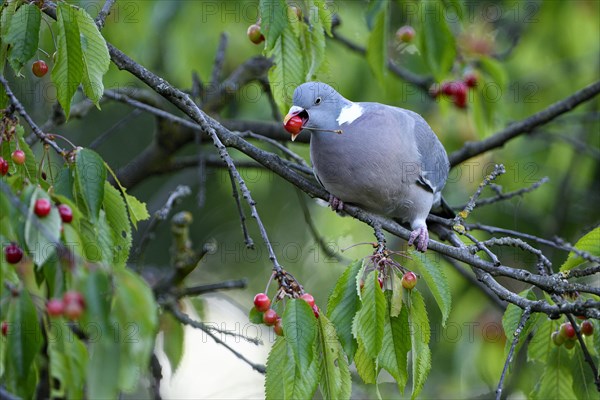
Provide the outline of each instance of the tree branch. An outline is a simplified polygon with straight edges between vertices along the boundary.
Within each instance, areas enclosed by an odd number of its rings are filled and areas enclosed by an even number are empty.
[[[551,105],[545,109],[509,126],[503,130],[479,142],[468,142],[460,149],[449,155],[450,163],[453,167],[475,156],[483,153],[495,148],[502,147],[505,143],[522,134],[529,133],[539,126],[543,125],[551,121],[555,118],[571,110],[580,104],[585,102],[595,97],[600,91],[600,81],[598,81],[581,89],[570,96]]]
[[[220,290],[229,289],[242,289],[247,287],[247,279],[241,279],[239,280],[230,280],[217,283],[201,285],[192,287],[188,287],[176,290],[174,294],[178,299],[184,297],[191,296],[199,296],[203,294],[210,293]]]
[[[496,400],[500,400],[501,398],[504,380],[508,369],[508,367],[512,360],[515,349],[520,337],[521,332],[529,318],[532,310],[528,307],[524,309],[524,310],[519,323],[513,335],[513,340],[508,355],[504,364],[503,370],[496,390]]]

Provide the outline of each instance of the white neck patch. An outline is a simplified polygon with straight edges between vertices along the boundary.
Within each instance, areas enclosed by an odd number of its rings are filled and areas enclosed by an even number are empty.
[[[350,105],[343,107],[337,119],[338,124],[341,125],[345,123],[351,123],[361,116],[362,116],[363,112],[363,108],[357,103],[352,103]]]

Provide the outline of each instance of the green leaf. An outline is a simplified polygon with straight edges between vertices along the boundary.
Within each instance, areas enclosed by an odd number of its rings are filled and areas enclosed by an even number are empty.
[[[549,353],[555,346],[551,339],[551,333],[558,328],[559,324],[558,322],[553,320],[540,318],[537,328],[537,330],[534,334],[528,346],[528,361],[537,361],[541,363],[545,363]]]
[[[336,334],[335,328],[331,322],[322,314],[318,320],[319,334],[319,344],[318,353],[321,359],[321,390],[325,399],[350,399],[352,383],[348,363],[344,355],[343,350]]]
[[[265,384],[266,399],[311,399],[313,396],[318,384],[319,363],[317,357],[314,357],[308,368],[303,370],[297,367],[292,351],[289,347],[285,338],[278,337],[269,354],[267,362],[267,370]],[[316,350],[316,342],[314,347]]]
[[[76,335],[61,332],[48,341],[48,352],[50,363],[50,376],[59,384],[51,386],[51,398],[84,398],[83,394],[85,381],[85,372],[87,367],[88,357],[87,348]],[[60,328],[66,328],[66,325],[60,325]]]
[[[7,348],[11,350],[7,352],[7,369],[16,379],[16,386],[20,388],[18,392],[28,392],[24,387],[28,384],[32,370],[32,365],[36,356],[42,347],[44,340],[39,324],[36,309],[27,290],[22,290],[17,298],[12,298],[9,307],[7,319],[9,323],[9,333],[7,337]]]
[[[84,326],[89,325],[97,327],[100,332],[111,332],[110,321],[110,303],[112,291],[110,281],[107,273],[101,269],[97,268],[81,275],[80,282],[77,282],[77,289],[81,292],[85,299],[86,309],[81,318],[81,322]],[[110,335],[102,335],[101,337],[110,337]],[[149,310],[144,310],[144,313],[149,313]]]
[[[109,338],[102,338],[100,341],[96,342],[91,346],[90,355],[87,372],[87,397],[91,399],[113,399],[118,398],[119,372],[120,359],[121,355],[120,351],[120,347]]]
[[[385,87],[385,77],[387,61],[387,40],[388,22],[387,13],[385,8],[376,16],[375,24],[369,36],[367,46],[366,59],[374,75],[382,87]]]
[[[266,40],[266,50],[272,49],[281,35],[288,25],[287,11],[288,7],[284,0],[261,0],[260,3],[261,30]]]
[[[75,179],[74,175],[74,171],[66,163],[59,173],[54,183],[54,192],[59,195],[63,196],[74,202],[75,200],[73,196],[74,181]]]
[[[523,313],[523,309],[511,303],[507,307],[502,319],[502,325],[507,339],[505,343],[505,355],[507,356],[511,346],[512,346],[512,339]],[[535,327],[538,321],[537,314],[531,315],[530,316],[523,329],[520,335],[520,339],[515,348],[515,354],[517,354],[524,343],[527,336]],[[532,300],[536,300],[536,297],[531,288],[520,292],[518,296]]]
[[[160,330],[163,334],[163,349],[170,364],[172,373],[176,372],[176,371],[179,366],[183,356],[184,351],[185,337],[185,331],[184,326],[169,313],[163,313],[160,317]]]
[[[451,294],[448,281],[439,263],[435,263],[425,254],[421,255],[414,251],[411,251],[411,256],[415,262],[421,276],[425,281],[429,289],[433,295],[442,314],[442,325],[444,327],[451,310]]]
[[[408,319],[408,312],[407,307],[403,307],[400,311],[398,317],[391,317],[387,315],[384,327],[384,335],[382,349],[378,358],[380,366],[392,375],[397,383],[400,393],[403,393],[408,379],[408,372],[407,368],[408,353],[411,349],[411,342],[410,329]]]
[[[573,381],[572,373],[568,363],[569,358],[568,351],[564,346],[559,347],[553,346],[549,351],[543,374],[539,383],[534,392],[529,395],[536,399],[576,399],[575,395],[572,389]]]
[[[127,269],[116,270],[114,276],[114,291],[113,306],[111,312],[114,321],[113,325],[118,331],[120,340],[116,341],[120,348],[119,389],[126,392],[133,392],[136,388],[140,376],[142,376],[148,367],[154,344],[158,323],[157,307],[152,290],[139,276]]]
[[[84,9],[78,8],[76,14],[77,22],[80,34],[82,58],[83,64],[82,82],[85,95],[97,105],[103,94],[104,88],[102,80],[103,76],[108,70],[110,63],[110,57],[106,42],[100,33],[94,21]]]
[[[101,263],[110,264],[114,257],[114,245],[112,239],[112,233],[107,221],[104,211],[101,211],[100,216],[95,224],[92,223],[85,219],[81,220],[79,226],[79,232],[81,236],[81,241],[83,245],[83,252],[87,260],[94,263]]]
[[[375,384],[377,379],[377,368],[375,362],[373,358],[369,356],[363,344],[359,340],[357,350],[355,354],[354,359],[355,366],[359,375],[366,384]]]
[[[17,75],[21,75],[20,72],[22,68],[36,53],[38,46],[39,33],[41,20],[41,12],[37,5],[33,4],[23,4],[12,17],[7,33],[3,38],[10,47],[8,57],[9,62]]]
[[[314,3],[318,10],[318,16],[321,23],[324,29],[326,34],[331,37],[333,36],[332,31],[332,19],[334,12],[330,9],[326,0],[315,0]]]
[[[264,313],[257,310],[256,307],[252,307],[252,308],[249,313],[249,321],[254,324],[262,324],[263,322],[263,315]]]
[[[577,399],[581,399],[590,400],[598,398],[598,391],[595,385],[594,375],[589,365],[585,360],[583,356],[583,353],[580,349],[579,345],[576,345],[575,349],[573,349],[574,353],[571,359],[571,365],[570,369],[573,373],[573,380],[572,389]],[[590,343],[587,343],[589,348]]]
[[[113,265],[116,267],[124,267],[128,258],[132,242],[131,231],[131,227],[125,203],[119,191],[112,186],[107,180],[104,184],[104,192],[103,207],[106,213],[106,219],[111,229],[112,237],[112,241],[114,245],[114,250]]]
[[[137,223],[144,220],[148,219],[150,216],[147,210],[145,203],[139,201],[138,199],[131,195],[127,194],[126,189],[121,184],[116,175],[109,165],[105,163],[105,167],[109,172],[114,179],[122,193],[125,199],[127,206],[129,214],[133,227],[137,229]]]
[[[385,11],[387,4],[387,0],[370,0],[368,7],[366,11],[366,20],[369,30],[373,30],[373,29],[376,24],[377,19],[381,13]]]
[[[415,287],[410,293],[409,322],[412,329],[411,333],[412,355],[412,393],[411,398],[415,399],[422,389],[431,368],[431,353],[428,345],[430,338],[430,327],[424,301],[422,295]]]
[[[56,251],[57,244],[59,243],[59,239],[61,222],[60,216],[56,207],[52,207],[50,213],[46,216],[42,218],[38,217],[34,212],[35,203],[39,199],[46,199],[51,200],[47,193],[36,187],[33,191],[29,203],[29,214],[25,224],[25,241],[27,245],[28,251],[34,262],[38,267],[43,265]]]
[[[80,36],[79,26],[77,22],[77,18],[78,13],[76,8],[64,2],[59,2],[57,6],[57,55],[54,67],[51,74],[52,80],[56,87],[58,100],[68,118],[70,111],[71,101],[83,77],[83,71],[84,67]]]
[[[435,5],[426,2],[419,5],[423,8],[425,18],[423,19],[421,39],[420,43],[422,52],[425,60],[437,81],[441,81],[452,68],[456,54],[456,47],[455,40],[448,26],[445,16],[445,9],[442,1],[437,1]]]
[[[314,354],[314,347],[316,343],[317,335],[317,328],[316,319],[311,308],[305,301],[297,299],[292,299],[287,302],[284,313],[282,317],[282,324],[288,346],[291,350],[297,367],[301,370],[308,369],[313,360]]]
[[[493,122],[492,120],[494,112],[493,108],[498,106],[498,104],[488,101],[483,91],[486,86],[485,80],[472,91],[472,106],[470,110],[474,124],[476,129],[476,133],[479,138],[483,138],[487,137],[491,134]]]
[[[356,284],[357,276],[362,266],[362,261],[358,260],[349,265],[338,280],[334,289],[328,300],[327,315],[335,327],[342,346],[349,359],[353,359],[357,347],[357,343],[352,334],[352,321],[360,306],[360,300],[358,296]]]
[[[310,27],[302,22],[298,22],[301,28],[302,35],[301,39],[301,43],[304,49],[303,53],[309,56],[305,58],[305,80],[308,81],[315,80],[317,72],[325,59],[325,37],[322,25],[318,18],[314,18]],[[311,17],[317,13],[317,9],[311,12]]]
[[[274,64],[269,71],[269,80],[272,93],[281,113],[285,114],[290,107],[294,88],[304,82],[305,75],[304,66],[305,62],[304,57],[299,39],[294,35],[292,27],[289,25],[277,39],[273,48],[267,55],[273,59]]]
[[[104,190],[106,178],[106,170],[103,159],[95,152],[85,148],[78,151],[76,157],[76,162],[75,177],[80,194],[84,201],[89,217],[93,222],[97,222],[104,197]]]
[[[364,289],[362,295],[362,306],[356,315],[354,322],[358,341],[362,342],[368,355],[373,359],[377,357],[381,349],[383,340],[386,309],[386,300],[377,279],[377,272],[373,271],[366,276]]]
[[[482,71],[483,71],[492,79],[494,84],[499,87],[500,90],[504,90],[508,82],[508,75],[504,66],[501,62],[492,58],[483,56],[479,58],[479,65]]]
[[[596,227],[595,229],[589,232],[578,240],[575,244],[574,247],[579,250],[590,253],[592,256],[600,257],[600,227]],[[574,252],[570,252],[568,257],[561,267],[559,271],[567,271],[585,262],[585,260]]]

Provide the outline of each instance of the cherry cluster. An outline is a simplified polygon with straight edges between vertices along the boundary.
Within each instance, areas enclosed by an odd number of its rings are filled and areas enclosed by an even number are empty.
[[[281,318],[274,309],[271,308],[271,299],[264,293],[258,293],[254,298],[254,305],[257,311],[263,313],[263,323],[268,326],[273,326],[274,332],[279,336],[283,336],[283,328],[281,322]],[[320,312],[319,308],[315,303],[314,297],[308,293],[304,293],[299,298],[303,300],[311,307],[316,318],[319,318]]]
[[[477,86],[478,82],[478,77],[476,73],[472,71],[470,71],[463,76],[462,80],[448,81],[441,84],[434,84],[429,91],[432,97],[436,98],[442,95],[449,97],[456,106],[463,109],[467,107],[468,90]]]
[[[63,298],[58,298],[50,299],[47,304],[46,307],[47,312],[50,317],[58,317],[62,315],[71,320],[75,320],[79,318],[85,309],[85,302],[83,296],[78,291],[69,291],[64,293]]]
[[[11,157],[13,161],[16,165],[22,165],[25,163],[26,157],[25,153],[22,150],[18,149],[11,154]],[[0,156],[0,176],[4,176],[8,173],[9,169],[9,164],[7,160]]]
[[[553,332],[551,335],[552,340],[556,346],[560,346],[564,344],[565,348],[572,349],[575,345],[577,339],[576,334],[575,327],[570,323],[564,323],[560,325],[557,331]],[[583,335],[590,336],[593,334],[594,328],[592,323],[588,320],[584,320],[579,327],[580,331]]]

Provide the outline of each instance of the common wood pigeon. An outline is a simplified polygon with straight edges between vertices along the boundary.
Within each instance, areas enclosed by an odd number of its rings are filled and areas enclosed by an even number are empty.
[[[426,219],[432,207],[448,210],[440,194],[446,182],[449,170],[449,162],[446,151],[426,121],[417,112],[378,103],[362,102],[353,102],[345,98],[330,86],[320,82],[309,82],[295,88],[292,106],[284,121],[284,125],[294,140],[302,128],[311,129],[310,154],[316,178],[331,194],[330,202],[333,208],[341,209],[344,202],[355,204],[378,214],[390,217],[410,225],[412,230],[408,243],[424,253],[427,249],[429,237]]]

